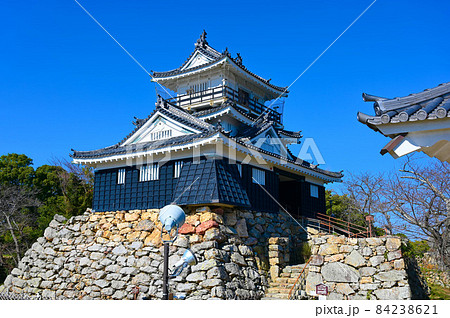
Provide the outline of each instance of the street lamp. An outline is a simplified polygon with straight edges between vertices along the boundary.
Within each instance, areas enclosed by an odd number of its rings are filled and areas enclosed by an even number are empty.
[[[169,261],[169,244],[175,241],[178,235],[178,229],[185,223],[185,213],[178,205],[167,205],[160,210],[159,215],[159,220],[162,224],[161,237],[164,244],[164,254],[163,277],[163,300],[169,300],[168,285],[168,279],[179,275],[186,266],[196,264],[197,260],[194,254],[190,250],[186,250],[181,259],[174,265],[174,269],[169,277],[168,265]],[[169,240],[165,240],[162,235],[165,230],[169,236]],[[171,233],[175,230],[174,234]]]

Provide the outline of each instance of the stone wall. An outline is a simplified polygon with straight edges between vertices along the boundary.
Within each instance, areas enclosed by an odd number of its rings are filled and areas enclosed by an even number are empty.
[[[125,211],[89,213],[66,220],[63,216],[56,215],[42,237],[37,240],[0,287],[0,291],[55,299],[139,299],[146,295],[152,298],[162,298],[162,259],[161,225],[158,220],[158,210]],[[169,265],[174,264],[188,247],[196,254],[199,264],[185,269],[177,278],[170,280],[169,292],[190,299],[261,299],[267,284],[266,274],[269,269],[268,254],[268,237],[287,236],[291,242],[295,242],[294,234],[303,233],[287,215],[234,210],[226,208],[199,207],[185,210],[187,216],[185,225],[181,228],[177,239],[170,248]]]
[[[397,237],[349,238],[342,236],[314,234],[310,236],[309,242],[313,255],[309,267],[309,271],[306,281],[306,291],[309,296],[315,296],[315,285],[323,283],[329,287],[329,293],[327,299],[339,300],[344,299],[384,299],[411,299],[411,293],[405,268],[405,264],[401,250],[401,240]]]

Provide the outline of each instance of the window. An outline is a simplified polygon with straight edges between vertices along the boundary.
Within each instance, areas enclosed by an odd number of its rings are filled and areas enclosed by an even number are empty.
[[[143,165],[140,169],[139,181],[147,181],[158,180],[159,178],[159,166],[156,162],[155,164],[144,166]]]
[[[150,141],[158,140],[160,139],[164,139],[172,137],[172,130],[161,130],[163,131],[154,132],[150,133]]]
[[[208,88],[208,82],[202,82],[200,83],[199,83],[191,85],[190,86],[189,90],[187,92],[188,94],[192,94],[207,90]]]
[[[252,168],[252,180],[253,182],[261,185],[265,185],[265,171],[260,169],[254,168]]]
[[[239,171],[239,174],[242,178],[242,164],[238,163],[236,163],[238,171]]]
[[[125,184],[125,178],[126,172],[125,168],[122,168],[118,170],[117,184]]]
[[[174,166],[174,178],[179,178],[180,176],[181,170],[183,165],[183,161],[175,161]]]
[[[239,89],[238,92],[238,103],[243,106],[248,106],[249,100],[249,93],[241,89]]]
[[[310,190],[311,194],[310,192],[311,197],[313,197],[318,198],[319,196],[318,191],[319,189],[317,185],[315,185],[311,184],[310,186]]]

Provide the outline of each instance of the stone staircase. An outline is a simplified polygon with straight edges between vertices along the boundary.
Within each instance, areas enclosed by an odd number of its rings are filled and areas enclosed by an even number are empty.
[[[298,265],[286,266],[283,270],[279,277],[269,283],[269,287],[266,291],[265,296],[261,299],[264,300],[289,299],[289,293],[296,281],[305,264],[300,264]]]

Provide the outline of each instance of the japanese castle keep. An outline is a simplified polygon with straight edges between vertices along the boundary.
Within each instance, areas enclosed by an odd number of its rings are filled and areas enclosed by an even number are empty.
[[[321,232],[317,213],[325,212],[324,183],[340,181],[343,173],[326,171],[296,157],[288,149],[289,144],[301,142],[301,133],[283,129],[283,106],[278,97],[287,97],[286,87],[279,87],[251,72],[243,64],[239,54],[233,59],[227,49],[221,53],[209,46],[204,31],[193,52],[179,68],[166,72],[154,72],[152,79],[174,94],[172,98],[158,98],[154,111],[147,118],[134,120],[135,129],[121,141],[112,146],[92,151],[73,151],[73,162],[95,167],[95,176],[93,209],[69,219],[57,214],[0,286],[0,299],[143,299],[162,299],[164,292],[163,269],[179,263],[188,249],[199,263],[187,267],[169,280],[166,291],[178,299],[315,299],[317,284],[329,286],[329,300],[352,299],[411,299],[411,293],[398,237],[349,238]],[[170,247],[163,237],[163,226],[159,220],[161,207],[172,203],[180,205],[186,213],[186,219]],[[309,245],[312,256],[308,262],[302,252],[305,243]],[[302,224],[291,217],[309,219]]]
[[[283,124],[283,103],[280,98],[288,97],[286,87],[277,86],[250,71],[245,67],[239,54],[233,58],[226,48],[221,54],[209,45],[204,31],[195,44],[195,49],[180,67],[166,72],[153,72],[152,80],[177,95],[166,99],[158,97],[155,109],[148,117],[134,120],[135,129],[121,141],[112,146],[92,151],[72,151],[73,162],[95,167],[95,177],[93,211],[108,211],[159,208],[171,203],[183,206],[207,204],[248,208],[255,211],[276,212],[280,210],[278,202],[294,216],[313,216],[318,212],[325,212],[324,183],[340,181],[343,173],[326,171],[298,158],[290,152],[287,145],[300,142],[302,135],[298,132],[285,130]]]

